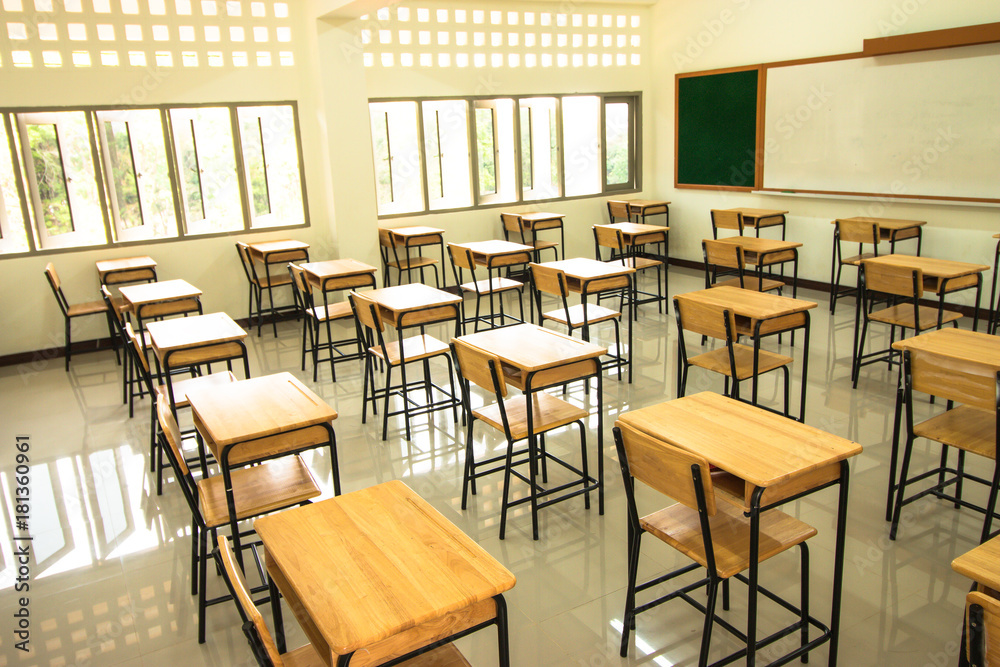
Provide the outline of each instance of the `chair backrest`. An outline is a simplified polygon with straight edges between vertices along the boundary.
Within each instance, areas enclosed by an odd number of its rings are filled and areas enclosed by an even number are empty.
[[[141,373],[148,389],[152,392],[152,386],[151,373],[145,347],[141,338],[135,332],[132,326],[131,322],[125,322],[123,328],[127,341],[126,343],[130,348],[137,371]]]
[[[704,239],[702,245],[707,271],[711,266],[737,270],[742,273],[745,263],[743,249],[741,246],[731,243],[709,239]]]
[[[736,325],[734,312],[720,305],[705,303],[694,299],[680,298],[675,298],[674,302],[678,328],[678,335],[683,337],[683,332],[687,331],[721,340],[728,341],[735,339]]]
[[[611,226],[603,225],[594,225],[595,243],[600,247],[606,247],[618,252],[624,252],[624,242],[623,235],[620,229]]]
[[[565,273],[564,271],[552,267],[548,267],[531,262],[530,267],[533,283],[536,289],[547,294],[553,295],[565,298],[568,294],[568,290]]]
[[[305,271],[299,266],[290,262],[287,267],[293,286],[296,303],[305,313],[313,307],[312,293],[312,289],[305,275]]]
[[[716,512],[715,498],[709,463],[704,458],[661,439],[652,436],[620,422],[616,422],[614,434],[623,474],[640,481],[655,490],[695,510],[699,510],[699,502],[695,479],[697,473],[703,493],[705,514],[713,517]]]
[[[382,248],[394,248],[396,245],[393,234],[389,228],[378,228],[379,243]]]
[[[119,330],[120,331],[125,323],[124,316],[121,309],[118,304],[114,299],[106,285],[101,285],[100,290],[101,290],[102,298],[108,310],[113,316]]]
[[[920,299],[923,294],[923,273],[921,269],[904,266],[891,265],[880,262],[862,261],[863,280],[866,291],[871,291],[914,299]]]
[[[53,263],[49,262],[45,268],[45,272],[47,279],[61,309],[65,317],[68,311],[69,305],[61,289],[61,282],[56,271]]]
[[[507,387],[504,378],[499,357],[466,342],[456,337],[452,342],[452,350],[458,365],[459,375],[468,382],[473,383],[500,398],[507,397]]]
[[[877,248],[880,238],[880,232],[878,223],[857,220],[837,219],[835,222],[837,234],[840,241],[854,243],[875,245],[877,254]]]
[[[623,200],[608,200],[607,203],[610,223],[615,223],[620,221],[629,222],[631,219],[628,202]]]
[[[471,251],[467,248],[451,243],[447,244],[453,266],[457,269],[462,269],[474,272],[476,267],[475,261]]]
[[[162,437],[169,457],[178,474],[186,479],[191,475],[182,450],[182,435],[175,417],[168,400],[157,400],[157,416]]]
[[[744,228],[744,221],[742,213],[738,211],[711,209],[711,217],[713,228],[713,232],[718,229],[722,229],[737,230],[742,236]]]
[[[235,245],[246,277],[248,282],[256,284],[258,282],[254,265],[249,253],[249,248],[247,244],[242,242],[236,242]]]
[[[975,666],[994,665],[1000,657],[1000,600],[986,593],[974,590],[967,594],[965,620],[968,643],[967,664]],[[967,648],[962,646],[963,652]]]
[[[1000,381],[997,374],[982,364],[977,364],[920,350],[904,350],[904,376],[911,389],[968,406],[988,411],[997,411],[1000,404]]]
[[[521,216],[515,214],[505,213],[501,213],[501,223],[506,234],[511,232],[520,234],[523,232],[523,228]]]
[[[384,329],[382,321],[378,314],[376,301],[358,292],[352,291],[349,296],[354,313],[357,320],[364,328],[376,331],[380,334]]]
[[[227,584],[233,597],[237,604],[243,622],[252,624],[257,638],[261,643],[268,658],[274,667],[283,667],[283,662],[273,638],[253,600],[248,586],[241,569],[236,561],[228,538],[224,535],[218,535],[218,552]],[[253,635],[248,634],[248,638],[253,642]]]

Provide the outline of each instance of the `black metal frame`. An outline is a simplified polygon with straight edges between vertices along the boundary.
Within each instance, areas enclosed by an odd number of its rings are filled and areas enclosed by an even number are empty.
[[[380,397],[384,403],[383,411],[382,440],[387,440],[387,425],[389,416],[404,415],[406,441],[411,440],[410,418],[452,407],[456,424],[459,418],[458,409],[462,402],[461,398],[431,380],[429,359],[442,355],[447,361],[450,383],[455,376],[451,358],[447,351],[412,361],[422,361],[423,379],[410,382],[406,377],[406,365],[412,362],[405,359],[403,330],[411,326],[419,326],[422,336],[426,325],[433,322],[424,322],[418,325],[407,325],[405,320],[425,311],[455,308],[456,336],[460,335],[462,330],[461,305],[456,303],[432,306],[402,313],[394,324],[398,333],[399,361],[396,365],[400,368],[401,380],[399,384],[393,385],[391,380],[393,364],[389,363],[388,347],[381,330],[376,328],[376,342],[366,350],[363,389],[362,424],[366,423],[368,402],[372,404],[373,414],[377,415],[377,402]],[[386,364],[386,380],[383,388],[375,388],[375,358]],[[426,392],[427,402],[420,405],[407,396],[410,391],[421,388]],[[392,395],[400,396],[404,407],[394,411],[389,411],[389,401]],[[358,305],[352,296],[351,304],[356,320],[362,328],[361,320],[357,316]],[[371,306],[371,316],[377,322],[380,317],[377,306]],[[447,397],[437,401],[432,400],[432,389]],[[375,353],[376,347],[382,355]],[[418,407],[411,408],[411,404]]]
[[[476,296],[476,308],[475,317],[465,318],[463,301],[460,314],[462,319],[463,327],[469,323],[474,322],[474,331],[479,331],[480,321],[490,328],[498,328],[525,323],[523,300],[524,284],[509,278],[501,278],[499,269],[530,262],[532,254],[537,254],[537,251],[519,251],[489,256],[485,267],[487,272],[485,281],[477,281],[475,270],[477,264],[473,251],[460,245],[449,244],[449,253],[451,257],[451,263],[456,283],[463,292],[473,292]],[[518,291],[519,318],[507,314],[504,309],[503,297],[505,292]],[[457,251],[465,256],[471,276],[471,283],[463,282],[463,268],[456,263],[454,255]],[[481,301],[483,297],[488,297],[490,310],[488,315],[481,315]],[[512,256],[525,254],[528,258],[523,262],[502,262]],[[517,283],[494,289],[494,280],[505,280]],[[489,291],[481,291],[480,282],[489,282]],[[499,311],[497,313],[494,295],[499,303]],[[493,277],[494,268],[497,270],[497,277]],[[472,288],[466,288],[470,283]],[[504,323],[509,319],[511,323]]]
[[[914,441],[919,437],[914,431],[913,404],[912,353],[909,349],[902,352],[901,385],[901,401],[904,407],[906,438],[898,481],[896,479],[896,465],[898,453],[898,428],[894,429],[893,448],[890,464],[889,499],[893,506],[889,539],[895,540],[903,506],[929,495],[951,502],[955,508],[965,507],[984,514],[984,525],[980,537],[980,543],[985,542],[993,535],[991,527],[994,518],[1000,518],[1000,514],[996,510],[998,491],[1000,487],[1000,466],[994,451],[994,469],[992,479],[987,479],[967,472],[964,467],[965,451],[959,448],[957,466],[948,466],[948,444],[938,442],[942,447],[940,463],[936,468],[908,477],[910,461]],[[989,490],[986,506],[977,505],[962,498],[964,480],[975,482],[986,486]],[[996,376],[994,442],[1000,442],[1000,372]],[[905,496],[907,486],[934,476],[938,478],[935,484],[908,497]],[[937,395],[947,400],[947,409],[951,409],[953,403],[951,398],[943,393]],[[949,494],[944,489],[954,485],[954,493]],[[900,398],[898,393],[897,404],[897,415],[899,410]]]
[[[263,294],[266,289],[269,300],[269,305],[266,311],[270,316],[274,336],[277,337],[276,319],[279,312],[292,311],[298,311],[294,299],[292,304],[281,306],[274,306],[273,287],[282,287],[284,283],[275,285],[270,272],[271,265],[286,264],[290,261],[309,261],[308,248],[289,250],[281,250],[262,255],[261,261],[265,270],[265,278],[263,282],[257,274],[256,263],[249,245],[238,241],[236,245],[249,286],[248,325],[252,331],[255,319],[257,327],[257,334],[260,338],[265,311],[262,301]],[[254,316],[253,303],[255,294],[257,302],[257,312]],[[268,255],[277,255],[278,259],[270,259]],[[302,254],[291,259],[288,255],[299,254]],[[294,286],[289,283],[292,288],[294,294]]]
[[[638,607],[633,606],[635,592],[645,590],[700,567],[697,563],[686,566],[639,585],[635,585],[640,541],[643,531],[639,525],[634,496],[634,480],[631,476],[619,427],[614,427],[613,431],[626,493],[629,528],[629,583],[622,634],[621,655],[627,657],[629,632],[635,630],[634,621],[635,615],[679,596],[706,615],[706,629],[703,635],[699,666],[706,665],[712,625],[717,623],[745,643],[745,647],[713,663],[712,667],[724,665],[745,657],[748,667],[756,666],[756,651],[798,630],[802,633],[803,645],[769,664],[784,665],[799,657],[805,662],[810,651],[829,641],[829,665],[837,664],[843,577],[843,556],[846,539],[846,518],[849,466],[846,460],[841,461],[839,478],[763,507],[760,502],[766,488],[757,486],[751,496],[749,565],[747,575],[739,574],[735,577],[748,585],[747,633],[743,633],[714,614],[718,581],[715,575],[703,490],[698,465],[692,466],[703,536],[706,540],[706,556],[709,560],[708,577]],[[831,621],[828,627],[808,613],[808,553],[806,545],[802,543],[802,579],[804,600],[801,608],[796,608],[759,584],[760,515],[766,510],[788,503],[837,484],[840,488],[838,504]],[[757,598],[758,592],[799,616],[800,620],[761,639],[757,639]],[[708,603],[703,605],[687,594],[703,586],[709,587]],[[821,631],[821,635],[807,641],[809,624]],[[728,609],[728,586],[723,583],[723,609]],[[628,606],[631,599],[631,614]]]
[[[669,230],[650,232],[651,237],[663,235],[662,240],[626,244],[621,230],[616,228],[617,248],[610,248],[611,252],[607,261],[601,256],[601,245],[598,240],[598,231],[595,225],[592,230],[594,236],[595,258],[599,261],[620,262],[625,266],[636,270],[636,276],[628,296],[631,309],[631,317],[633,321],[638,321],[638,311],[636,306],[648,303],[657,303],[659,312],[664,313],[664,303],[669,291]],[[638,290],[639,276],[640,272],[650,268],[655,268],[657,273],[657,293]],[[663,246],[665,254],[649,253],[641,249],[646,245]],[[640,258],[649,259],[660,263],[639,268],[636,261]],[[662,287],[660,279],[661,271],[663,275]],[[603,297],[599,293],[598,304]],[[639,294],[647,298],[639,299]],[[607,294],[603,298],[608,298]]]

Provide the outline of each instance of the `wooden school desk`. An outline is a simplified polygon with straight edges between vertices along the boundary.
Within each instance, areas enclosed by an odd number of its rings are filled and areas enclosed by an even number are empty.
[[[836,665],[840,621],[848,492],[849,459],[863,451],[858,444],[762,409],[712,392],[703,392],[656,405],[620,414],[617,421],[704,457],[709,463],[731,475],[716,483],[742,501],[751,522],[747,645],[754,646],[757,640],[756,629],[760,514],[769,508],[839,483],[830,629],[809,642],[810,648],[829,641],[829,665]],[[755,665],[754,652],[749,650],[746,665]]]
[[[600,356],[607,353],[607,348],[583,341],[531,324],[520,325],[465,335],[462,340],[500,358],[505,381],[527,394],[551,386],[575,380],[595,377],[597,389],[597,429],[598,475],[596,480],[582,479],[583,488],[562,497],[546,500],[546,505],[593,490],[598,490],[599,512],[603,516],[604,506],[603,461],[603,398]],[[525,500],[531,503],[533,539],[538,540],[538,526],[537,515],[540,500],[545,500],[545,494],[538,492],[536,485],[532,482],[530,496]],[[529,439],[529,456],[532,480],[535,474],[538,446],[537,437],[532,435]],[[532,410],[526,414],[528,433],[533,432]],[[520,503],[509,503],[510,508]]]
[[[96,266],[99,276],[100,285],[116,285],[126,283],[156,281],[156,261],[148,256],[131,257],[97,261]]]
[[[515,576],[401,481],[396,480],[257,519],[253,525],[265,548],[278,650],[286,649],[279,590],[319,655],[327,665],[382,664],[436,642],[456,638],[493,625],[497,626],[500,667],[509,666],[506,606],[503,594],[516,584]]]
[[[790,211],[784,210],[763,209],[743,207],[738,207],[726,210],[738,212],[742,214],[744,221],[744,227],[755,228],[755,235],[759,237],[760,229],[775,226],[780,226],[781,230],[781,240],[785,239],[786,214]]]
[[[729,286],[721,286],[674,296],[678,299],[688,299],[725,308],[733,312],[736,318],[737,333],[752,337],[754,344],[754,362],[756,370],[761,338],[802,328],[804,332],[802,359],[802,373],[799,421],[804,421],[808,370],[810,319],[809,311],[818,305],[814,302]],[[752,402],[757,403],[758,379],[755,371],[752,384]]]
[[[143,311],[148,308],[154,312],[153,317],[172,313],[164,313],[159,309],[153,307],[161,304],[165,305],[165,310],[169,311],[169,302],[193,300],[197,302],[197,309],[200,315],[201,308],[200,299],[202,291],[184,280],[180,279],[133,285],[128,285],[120,287],[120,292],[128,309],[136,315],[139,332],[144,331]]]

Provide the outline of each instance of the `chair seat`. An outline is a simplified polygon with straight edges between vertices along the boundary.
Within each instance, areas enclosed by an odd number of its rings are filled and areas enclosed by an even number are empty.
[[[914,435],[926,438],[992,459],[996,459],[996,418],[993,412],[966,406],[959,406],[914,426]]]
[[[527,245],[531,245],[537,250],[552,248],[556,248],[560,245],[556,242],[536,240],[532,242],[525,243]]]
[[[716,504],[716,515],[709,518],[718,577],[729,578],[749,568],[750,521],[743,514],[743,508],[724,502]],[[639,519],[642,528],[677,549],[702,566],[707,567],[703,536],[698,511],[678,503]],[[817,534],[815,528],[776,509],[772,509],[760,514],[759,563],[797,545]]]
[[[845,264],[855,266],[859,266],[862,260],[869,259],[876,257],[875,253],[865,253],[841,259],[841,264]]]
[[[403,271],[437,264],[438,260],[431,257],[416,256],[408,258],[400,259],[398,262],[394,261],[388,261],[387,266]]]
[[[423,334],[403,339],[402,344],[403,358],[409,362],[451,352],[450,348],[444,343],[429,335]],[[369,352],[391,365],[399,365],[401,357],[399,341],[386,342],[386,348],[388,359],[384,358],[382,348],[376,345],[369,348]]]
[[[917,330],[912,304],[900,304],[877,311],[872,312],[869,316],[870,320],[901,327]],[[918,331],[923,331],[937,326],[938,308],[927,306],[918,306],[919,320],[922,325]],[[942,314],[942,324],[958,320],[962,317],[961,313],[945,310]]]
[[[620,311],[613,310],[596,304],[588,304],[585,313],[582,303],[570,307],[568,320],[564,309],[554,310],[543,314],[543,319],[547,319],[576,328],[581,326],[619,318],[621,317]]]
[[[779,290],[784,287],[784,283],[780,281],[771,279],[762,279],[755,276],[744,276],[742,287],[739,277],[716,282],[712,287],[726,286],[741,287],[752,291],[767,292]]]
[[[107,306],[103,300],[99,301],[86,302],[69,305],[67,312],[67,316],[71,318],[74,317],[101,313],[107,311]]]
[[[325,663],[311,644],[303,646],[280,655],[284,667],[327,667]]]
[[[693,365],[726,375],[731,377],[731,370],[728,350],[725,346],[721,348],[689,358],[688,362]],[[737,380],[743,380],[753,376],[753,348],[745,345],[734,344],[734,355],[736,366]],[[792,363],[793,359],[787,356],[760,349],[758,355],[758,367],[759,373],[765,373]]]
[[[487,294],[519,289],[523,287],[523,283],[503,277],[495,277],[490,279],[473,282],[468,282],[461,285],[462,290],[479,294]]]
[[[559,398],[543,392],[535,392],[531,394],[532,428],[536,435],[574,422],[587,417],[588,412]],[[525,396],[519,395],[505,400],[503,404],[507,417],[512,439],[517,441],[528,437],[527,422],[527,401]],[[504,430],[498,403],[473,412],[476,418],[503,432]]]
[[[198,376],[171,382],[174,396],[174,404],[176,408],[189,407],[187,396],[188,392],[197,388],[209,386],[221,386],[238,381],[236,377],[231,371],[226,371],[203,376]],[[168,397],[168,390],[166,385],[159,385],[156,389],[158,397]]]
[[[330,304],[323,306],[316,306],[308,310],[307,313],[310,317],[317,319],[321,322],[349,318],[353,318],[353,312],[349,302],[344,301],[338,303]]]
[[[261,465],[233,470],[231,476],[237,516],[241,520],[298,504],[321,495],[321,491],[301,457],[296,454],[266,461]],[[207,526],[211,528],[229,524],[229,515],[223,475],[217,474],[197,481],[199,506]]]

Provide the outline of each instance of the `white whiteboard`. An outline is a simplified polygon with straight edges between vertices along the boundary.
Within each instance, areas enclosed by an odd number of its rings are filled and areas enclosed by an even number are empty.
[[[766,189],[1000,200],[1000,43],[921,52],[767,68],[763,184]]]

